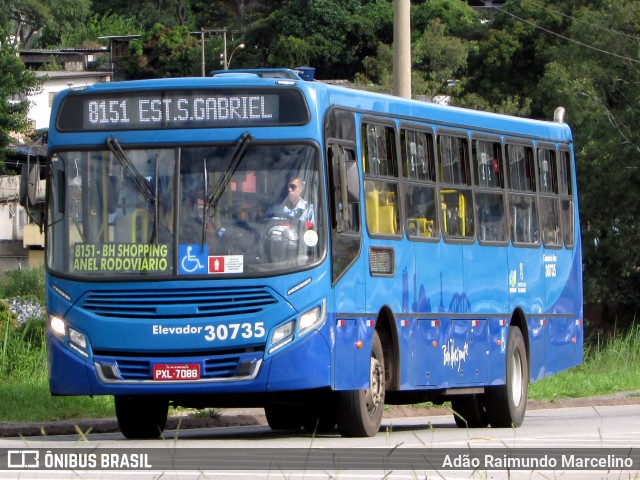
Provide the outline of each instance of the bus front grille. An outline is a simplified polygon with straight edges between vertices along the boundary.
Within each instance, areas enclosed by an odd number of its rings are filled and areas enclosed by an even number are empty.
[[[277,299],[266,287],[233,287],[235,288],[161,289],[119,291],[90,291],[80,300],[79,307],[101,317],[152,319],[180,319],[257,314],[265,309],[278,303]]]
[[[179,363],[199,363],[202,367],[200,381],[246,380],[255,377],[261,362],[263,351],[250,349],[244,352],[238,351],[223,352],[203,358],[168,358],[156,357],[152,359],[145,359],[132,357],[101,355],[94,356],[94,362],[99,375],[104,382],[128,382],[153,381],[153,364],[159,364],[174,363],[177,359]]]

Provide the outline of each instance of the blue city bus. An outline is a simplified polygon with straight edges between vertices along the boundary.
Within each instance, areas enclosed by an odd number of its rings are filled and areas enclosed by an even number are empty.
[[[65,90],[55,97],[48,137],[46,201],[30,205],[45,211],[48,362],[52,395],[112,395],[121,431],[129,439],[161,436],[170,406],[190,408],[262,407],[271,429],[330,431],[357,438],[377,434],[385,405],[450,401],[458,427],[518,427],[524,419],[529,383],[583,362],[583,321],[580,238],[572,135],[564,120],[539,121],[437,105],[304,80],[290,69],[225,72],[205,78],[162,79],[109,83]]]

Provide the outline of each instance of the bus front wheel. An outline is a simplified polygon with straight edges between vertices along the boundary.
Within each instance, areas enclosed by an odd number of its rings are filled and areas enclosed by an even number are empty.
[[[525,343],[520,329],[514,326],[510,326],[508,332],[506,359],[506,380],[505,385],[486,387],[483,401],[489,422],[492,427],[504,428],[509,427],[519,427],[523,421],[526,409],[529,372]]]
[[[166,425],[168,410],[168,401],[151,397],[127,396],[114,396],[116,414],[120,430],[125,437],[129,439],[154,439],[160,437]]]
[[[381,342],[377,332],[374,335],[370,361],[370,370],[369,387],[365,390],[346,391],[337,393],[337,404],[336,413],[338,429],[341,435],[347,437],[370,437],[376,435],[380,426],[384,409],[385,387],[385,373],[383,353]]]

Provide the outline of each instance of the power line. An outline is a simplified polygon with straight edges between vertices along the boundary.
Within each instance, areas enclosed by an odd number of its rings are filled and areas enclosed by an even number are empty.
[[[624,60],[631,62],[640,64],[640,60],[635,59],[614,53],[585,43],[571,38],[555,32],[546,28],[540,26],[536,24],[531,21],[524,19],[518,16],[499,7],[493,7],[496,9],[506,14],[545,32],[581,46]]]
[[[553,15],[559,15],[563,17],[571,19],[577,22],[609,32],[615,34],[623,36],[629,38],[633,40],[640,40],[640,37],[622,32],[597,24],[583,20],[577,17],[570,15],[564,13],[557,10],[553,10],[548,8],[547,7],[532,0],[529,0],[529,2]]]
[[[600,30],[618,35],[629,38],[632,40],[640,40],[640,37],[626,33],[615,30],[611,28],[600,25],[596,23],[592,23],[577,17],[563,13],[557,10],[553,10],[533,1],[529,0],[529,2],[540,8],[553,15],[559,15],[562,17],[569,18],[579,23],[582,23],[591,27],[594,27]]]

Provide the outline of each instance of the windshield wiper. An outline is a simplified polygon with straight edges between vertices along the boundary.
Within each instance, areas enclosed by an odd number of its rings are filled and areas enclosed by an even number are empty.
[[[228,166],[224,173],[219,180],[210,196],[207,197],[207,177],[206,160],[204,167],[205,191],[204,193],[206,201],[203,208],[202,229],[202,245],[205,245],[206,235],[206,212],[210,209],[215,209],[222,195],[230,182],[233,175],[237,169],[243,157],[249,142],[253,139],[253,135],[245,131],[237,141]]]
[[[224,173],[220,178],[215,188],[205,203],[205,210],[209,208],[215,208],[227,186],[230,182],[233,175],[237,169],[243,157],[249,142],[253,139],[253,135],[249,134],[248,132],[244,132],[236,143],[235,148],[228,166]]]
[[[110,136],[107,140],[107,145],[116,158],[118,159],[122,166],[129,176],[134,182],[140,191],[145,197],[149,201],[153,204],[157,203],[155,195],[146,182],[144,178],[136,168],[121,147],[116,137]]]

